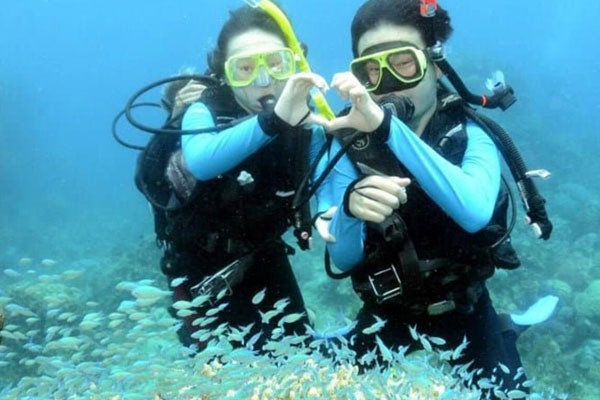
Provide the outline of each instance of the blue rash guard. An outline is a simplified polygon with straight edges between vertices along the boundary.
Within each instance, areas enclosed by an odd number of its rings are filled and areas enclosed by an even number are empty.
[[[217,132],[211,132],[193,135],[186,135],[182,137],[182,149],[185,162],[188,169],[197,180],[204,181],[212,179],[234,168],[253,154],[271,142],[276,137],[266,133],[259,123],[256,115],[230,128]],[[183,130],[208,128],[215,126],[215,122],[210,111],[205,104],[199,102],[191,105],[183,117],[182,126]],[[309,151],[310,162],[315,159],[320,148],[325,142],[325,133],[321,127],[313,127]],[[323,197],[319,202],[325,206],[331,203]],[[317,176],[325,161],[320,160],[316,175]],[[321,192],[319,189],[316,194],[318,200]]]
[[[454,165],[444,158],[423,141],[399,119],[392,117],[387,144],[395,155],[411,173],[424,190],[445,213],[467,232],[473,233],[485,227],[489,222],[493,213],[500,185],[500,162],[497,148],[489,137],[479,126],[469,121],[466,126],[468,142],[464,157],[460,165]],[[350,270],[364,260],[364,242],[366,234],[366,223],[348,214],[344,211],[343,198],[346,188],[359,177],[349,157],[345,154],[333,169],[329,184],[333,186],[328,190],[339,206],[330,226],[330,232],[338,241],[327,245],[332,259],[336,266],[343,271]],[[332,146],[330,155],[334,155],[340,148],[340,143],[336,139]]]

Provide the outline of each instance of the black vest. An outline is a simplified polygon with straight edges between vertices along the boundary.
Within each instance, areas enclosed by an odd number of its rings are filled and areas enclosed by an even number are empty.
[[[277,239],[290,227],[293,192],[306,169],[305,162],[308,158],[308,143],[310,139],[310,131],[298,129],[299,131],[279,134],[269,143],[233,169],[209,181],[198,182],[190,201],[178,207],[169,209],[154,204],[155,230],[158,241],[166,245],[169,252],[180,255],[184,254],[187,258],[204,260],[202,264],[221,265],[246,253],[269,241]],[[136,174],[136,184],[153,204],[151,197],[160,198],[160,204],[167,204],[173,193],[164,175],[168,159],[173,152],[180,148],[179,138],[175,139],[156,135],[140,157]],[[217,121],[233,120],[248,115],[236,102],[229,88],[222,86],[207,88],[200,99],[209,109]],[[254,183],[241,186],[237,179],[242,171],[250,175]],[[152,196],[141,188],[149,183],[153,191]]]
[[[428,270],[405,272],[420,276],[404,277],[404,282],[413,281],[404,288],[405,296],[397,298],[395,302],[406,303],[407,308],[423,311],[427,305],[447,299],[447,291],[468,292],[493,275],[495,265],[509,267],[501,260],[496,260],[496,249],[509,247],[510,258],[517,264],[510,264],[510,268],[518,267],[518,261],[508,239],[500,247],[490,248],[506,231],[507,194],[503,189],[499,195],[494,215],[487,228],[473,234],[466,232],[455,222],[423,191],[418,182],[394,155],[387,145],[364,134],[348,149],[348,155],[355,165],[360,162],[388,175],[410,177],[412,182],[406,189],[409,201],[396,211],[406,225],[406,236],[421,266],[432,260],[437,263]],[[454,95],[440,95],[437,109],[420,138],[446,159],[457,166],[462,161],[467,146],[466,119],[461,98]],[[365,263],[355,268],[356,272],[352,275],[354,286],[361,297],[369,296],[369,275],[382,266],[401,262],[403,243],[386,242],[382,239],[380,231],[368,225],[365,247],[367,255]],[[476,290],[462,300],[467,303],[476,300]]]

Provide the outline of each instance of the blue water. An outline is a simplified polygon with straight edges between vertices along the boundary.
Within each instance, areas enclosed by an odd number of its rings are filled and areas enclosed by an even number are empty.
[[[104,2],[63,0],[45,1],[5,2],[0,13],[0,182],[2,194],[0,217],[23,242],[33,241],[39,224],[66,223],[94,215],[113,220],[128,219],[144,226],[146,212],[131,182],[135,153],[116,146],[110,136],[110,122],[133,91],[151,81],[174,74],[184,65],[204,69],[206,52],[213,47],[218,29],[227,16],[227,10],[241,5],[243,1],[153,1]],[[575,170],[573,157],[557,158],[547,141],[554,145],[566,142],[573,155],[589,156],[579,161],[587,169],[597,167],[594,156],[599,150],[598,123],[594,116],[599,109],[600,90],[596,78],[600,63],[594,41],[599,29],[593,18],[599,14],[600,5],[588,2],[569,5],[559,0],[542,3],[498,0],[492,3],[470,0],[446,4],[453,18],[455,34],[448,45],[449,58],[474,90],[483,91],[483,81],[496,69],[503,69],[515,88],[520,101],[514,108],[514,114],[535,112],[541,125],[528,127],[525,120],[515,126],[531,128],[523,139],[535,142],[537,157],[559,177],[562,169]],[[299,37],[309,45],[309,60],[313,69],[328,78],[347,67],[350,59],[349,22],[360,1],[329,2],[311,0],[302,2],[284,1],[283,6],[291,17]],[[99,232],[90,224],[89,237],[99,237]],[[340,105],[338,100],[330,95],[331,104]],[[50,248],[60,244],[48,239]],[[553,157],[542,157],[548,151]]]
[[[213,48],[219,28],[227,17],[227,11],[243,4],[241,0],[200,1],[24,0],[3,2],[0,8],[0,269],[11,267],[21,257],[67,260],[100,257],[126,251],[144,235],[152,235],[152,220],[146,204],[132,183],[136,152],[117,146],[110,133],[112,119],[135,90],[155,80],[175,74],[181,67],[192,66],[204,70],[206,52]],[[554,177],[537,185],[548,201],[548,208],[557,227],[552,241],[543,245],[548,275],[567,280],[560,275],[560,268],[578,269],[578,265],[565,265],[565,255],[579,254],[584,250],[572,246],[581,241],[600,247],[596,233],[600,214],[599,154],[600,66],[598,48],[600,3],[590,2],[491,0],[486,1],[464,0],[441,3],[450,11],[455,31],[447,46],[449,59],[474,92],[483,92],[485,79],[496,69],[504,70],[519,100],[507,113],[491,112],[511,133],[532,168],[548,168]],[[291,18],[299,38],[308,44],[311,68],[329,79],[335,72],[345,70],[351,58],[349,28],[351,18],[362,1],[289,0],[280,2]],[[582,254],[581,260],[592,263],[582,278],[569,284],[574,292],[586,290],[588,280],[600,278],[598,257]],[[133,141],[144,143],[148,137],[123,127],[124,134]],[[331,93],[327,97],[337,110],[343,103]],[[0,273],[0,289],[10,281]],[[589,337],[598,336],[598,330],[590,327]],[[532,241],[525,246],[540,251]]]

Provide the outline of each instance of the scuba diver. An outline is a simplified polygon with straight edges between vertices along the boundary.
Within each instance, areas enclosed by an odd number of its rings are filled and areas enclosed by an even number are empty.
[[[298,64],[305,56],[298,53],[297,42],[291,43],[290,33],[282,28],[283,13],[274,15],[260,7],[242,7],[232,12],[220,31],[216,48],[208,54],[208,76],[184,76],[175,79],[193,80],[198,86],[192,92],[201,94],[199,100],[188,107],[179,122],[174,114],[162,129],[150,129],[134,121],[130,114],[135,95],[124,112],[135,126],[156,133],[139,157],[135,183],[153,206],[157,240],[164,250],[160,265],[172,288],[174,305],[186,305],[171,311],[184,321],[178,332],[181,342],[199,351],[205,348],[211,338],[218,338],[229,328],[243,330],[258,351],[275,333],[303,335],[309,322],[303,299],[288,259],[294,250],[280,238],[293,225],[300,249],[308,249],[311,241],[311,217],[307,202],[294,209],[292,205],[300,181],[307,179],[310,161],[318,158],[325,148],[324,130],[320,127],[304,128],[315,119],[308,106],[309,90],[314,87],[325,89],[327,84],[321,77],[309,72],[298,72]],[[282,323],[280,319],[286,314],[293,315]],[[174,80],[167,79],[156,83],[151,87]],[[195,96],[181,99],[185,103]],[[275,307],[279,316],[273,317]]]
[[[408,346],[412,351],[432,337],[443,338],[445,349],[461,349],[449,361],[454,365],[472,363],[469,368],[487,377],[494,375],[497,386],[489,391],[516,389],[526,379],[516,345],[516,332],[506,332],[493,306],[485,283],[496,267],[514,269],[521,264],[511,244],[507,226],[508,194],[501,178],[499,150],[517,182],[529,221],[540,239],[549,239],[552,229],[541,198],[531,179],[538,173],[526,170],[514,145],[498,125],[473,110],[467,103],[493,108],[507,108],[515,100],[511,88],[499,80],[491,82],[494,96],[476,96],[470,93],[444,57],[442,44],[453,33],[448,13],[431,0],[369,0],[360,7],[354,17],[351,28],[353,59],[349,72],[335,74],[330,86],[352,105],[337,118],[324,124],[328,130],[337,132],[330,150],[331,170],[328,187],[340,203],[321,215],[318,225],[322,236],[328,237],[327,249],[340,274],[326,265],[329,275],[335,278],[351,277],[354,289],[363,302],[356,324],[349,336],[362,368],[370,368],[387,363],[381,354],[374,360],[368,357],[374,348]],[[459,93],[453,93],[442,79],[444,75]],[[557,303],[551,298],[549,308]]]

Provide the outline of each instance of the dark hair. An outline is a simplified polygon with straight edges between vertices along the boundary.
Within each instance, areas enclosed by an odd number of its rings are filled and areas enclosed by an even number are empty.
[[[435,16],[431,20],[420,15],[420,0],[369,0],[358,9],[351,24],[352,50],[355,58],[358,56],[358,41],[365,32],[383,23],[387,23],[395,25],[408,25],[418,30],[426,43],[433,32],[435,39],[443,43],[449,38],[453,30],[448,13],[438,5]]]
[[[207,61],[209,70],[219,78],[224,77],[224,66],[226,59],[227,51],[227,47],[231,38],[253,29],[258,29],[276,35],[285,43],[285,37],[278,25],[263,9],[244,6],[230,12],[229,18],[223,26],[219,34],[216,48],[208,54]]]

